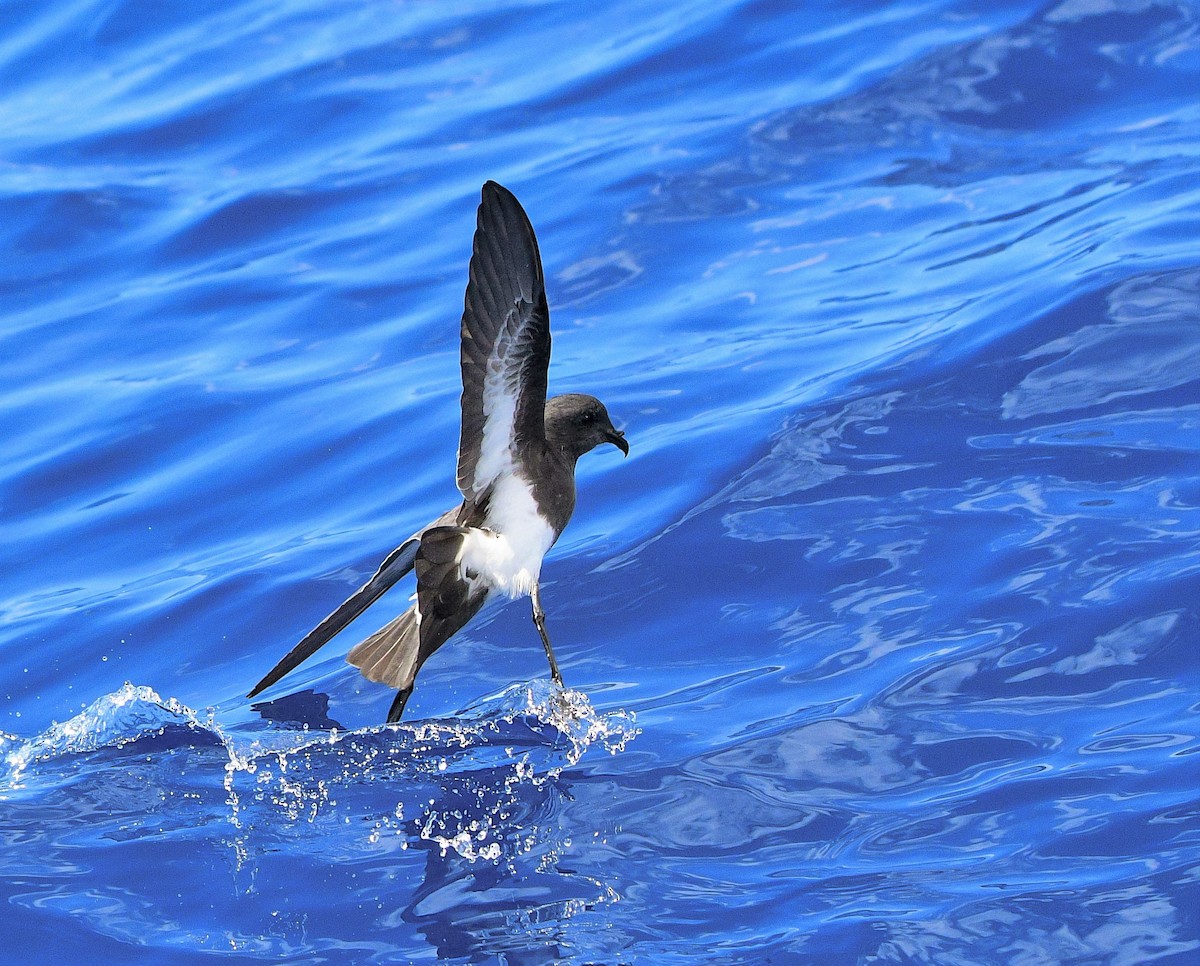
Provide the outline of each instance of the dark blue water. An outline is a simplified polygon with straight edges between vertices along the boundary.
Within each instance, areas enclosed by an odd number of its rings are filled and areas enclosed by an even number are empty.
[[[1146,0],[1070,0],[1060,3],[443,2],[64,2],[0,4],[0,930],[14,963],[501,963],[506,964],[1197,963],[1200,946],[1200,5]],[[581,464],[579,511],[544,568],[543,596],[570,693],[553,693],[525,603],[491,611],[426,666],[402,727],[381,728],[391,695],[342,663],[349,634],[252,707],[244,691],[402,538],[456,500],[457,326],[480,184],[491,177],[516,190],[539,230],[556,333],[550,390],[600,394],[629,433],[631,457],[599,450]],[[410,588],[362,620],[364,634],[396,614]]]

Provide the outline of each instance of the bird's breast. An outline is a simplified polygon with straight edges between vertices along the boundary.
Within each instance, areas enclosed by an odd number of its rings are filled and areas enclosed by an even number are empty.
[[[472,528],[465,537],[460,565],[465,576],[475,573],[492,587],[512,598],[530,594],[539,577],[542,560],[558,535],[539,511],[530,486],[517,475],[506,475],[495,482],[482,528]]]

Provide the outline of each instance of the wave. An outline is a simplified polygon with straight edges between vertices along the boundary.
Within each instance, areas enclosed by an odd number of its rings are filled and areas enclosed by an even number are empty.
[[[434,843],[467,859],[499,859],[505,852],[500,837],[519,847],[519,834],[503,825],[523,795],[556,780],[593,748],[616,755],[640,732],[630,711],[597,712],[584,694],[539,682],[514,685],[471,706],[461,716],[349,730],[320,731],[271,727],[228,729],[210,712],[202,714],[149,688],[128,683],[78,714],[30,739],[0,734],[0,799],[28,802],[70,785],[107,779],[138,764],[159,763],[145,790],[161,798],[206,805],[192,816],[209,818],[215,790],[224,790],[225,818],[236,832],[240,861],[254,848],[253,833],[262,829],[268,839],[296,828],[378,811],[379,789],[391,783],[402,793],[373,820],[365,842],[375,845],[385,830]],[[118,825],[144,810],[144,797],[113,818]],[[456,804],[465,797],[473,799],[469,812]]]

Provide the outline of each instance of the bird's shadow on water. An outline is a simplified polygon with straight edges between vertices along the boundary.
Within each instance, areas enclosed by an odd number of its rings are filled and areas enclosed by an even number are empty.
[[[306,689],[278,699],[252,704],[250,709],[259,715],[264,721],[285,726],[297,726],[321,731],[346,730],[345,726],[329,716],[330,698],[328,694],[319,693],[312,689]]]

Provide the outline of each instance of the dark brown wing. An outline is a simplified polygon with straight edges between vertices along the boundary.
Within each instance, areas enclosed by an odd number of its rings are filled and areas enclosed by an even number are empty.
[[[482,189],[461,325],[462,419],[456,481],[466,501],[473,502],[499,475],[512,470],[517,448],[529,442],[545,441],[544,413],[551,342],[541,260],[533,228],[517,200],[508,190],[489,180]]]
[[[325,618],[283,657],[246,696],[253,697],[280,679],[322,647],[413,568],[418,553],[419,539],[419,535],[408,539],[387,557],[372,577],[333,612]]]

